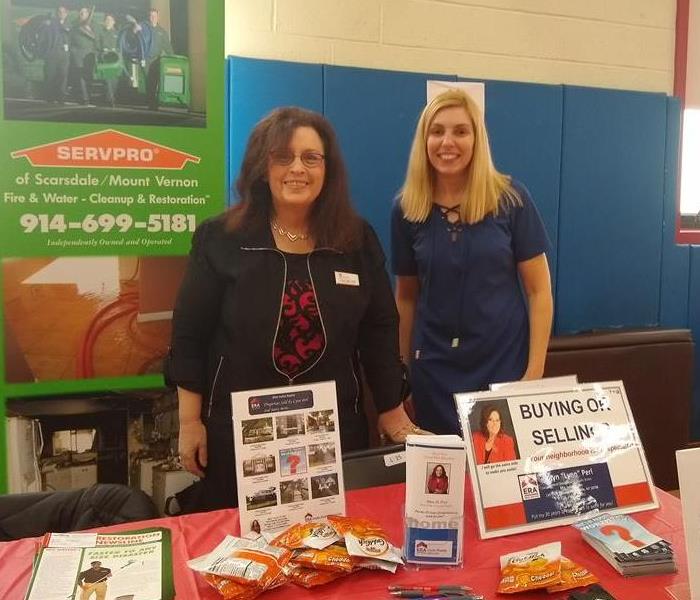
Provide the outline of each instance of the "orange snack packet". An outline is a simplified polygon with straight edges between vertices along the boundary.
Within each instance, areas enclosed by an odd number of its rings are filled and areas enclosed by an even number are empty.
[[[327,547],[341,539],[335,529],[327,523],[322,521],[299,523],[291,526],[273,540],[272,544],[279,545],[292,549],[303,548],[310,548],[323,549]]]
[[[500,557],[501,577],[497,590],[498,593],[515,593],[543,588],[559,584],[561,580],[561,542],[553,542],[533,548],[505,555]]]
[[[325,584],[344,576],[348,573],[337,571],[326,571],[308,568],[290,563],[292,566],[287,573],[290,580],[294,583],[307,588]]]
[[[375,558],[399,564],[404,564],[401,555],[401,551],[391,544],[387,535],[381,526],[374,521],[364,518],[354,518],[338,516],[329,516],[328,521],[339,534],[344,536],[346,546],[349,554],[353,556],[359,556],[365,558]]]
[[[586,568],[561,555],[561,576],[560,583],[547,587],[547,591],[551,593],[590,585],[599,581],[597,577]]]
[[[319,570],[348,573],[352,571],[355,563],[345,547],[336,545],[332,545],[321,550],[308,548],[295,550],[293,554],[293,559],[296,564],[305,567]]]
[[[207,573],[203,573],[204,579],[215,589],[220,593],[225,600],[252,600],[262,593],[262,589],[254,585],[245,585],[220,576]]]
[[[284,548],[266,544],[264,540],[254,541],[231,536],[227,536],[210,554],[188,561],[188,566],[196,571],[221,577],[245,585],[256,585],[264,590],[279,585],[286,581],[283,569],[291,557],[291,551]]]

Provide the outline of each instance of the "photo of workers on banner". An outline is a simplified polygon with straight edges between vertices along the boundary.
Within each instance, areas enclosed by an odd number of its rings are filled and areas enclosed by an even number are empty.
[[[2,46],[5,120],[19,120],[202,127],[206,126],[205,64],[206,28],[205,11],[196,11],[198,4],[188,0],[103,0],[90,3],[79,0],[6,0],[3,4],[3,42]],[[194,64],[192,57],[199,57]]]

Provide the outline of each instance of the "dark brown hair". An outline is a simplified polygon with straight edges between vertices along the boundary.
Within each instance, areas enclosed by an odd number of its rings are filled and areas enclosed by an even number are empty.
[[[501,426],[497,435],[501,435],[503,432],[503,420],[502,416],[501,411],[496,405],[488,404],[482,408],[480,418],[480,430],[484,436],[488,437],[488,433],[487,424],[491,413],[496,412],[499,416],[500,421],[501,419]]]
[[[359,246],[361,239],[361,221],[351,204],[345,167],[333,128],[323,115],[296,107],[284,107],[273,110],[256,125],[249,138],[236,185],[238,203],[228,211],[227,226],[231,230],[268,227],[272,202],[269,186],[266,180],[270,152],[287,147],[295,130],[300,127],[312,127],[322,140],[325,159],[325,178],[320,194],[313,203],[309,217],[309,229],[317,247],[331,247],[341,250],[351,250]]]

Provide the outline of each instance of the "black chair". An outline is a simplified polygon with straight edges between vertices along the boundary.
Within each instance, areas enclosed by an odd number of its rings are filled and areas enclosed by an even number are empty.
[[[344,485],[346,490],[358,489],[405,482],[406,474],[405,455],[399,464],[391,464],[391,457],[400,452],[405,453],[405,445],[388,446],[352,452],[343,455],[342,460],[343,465]],[[388,458],[390,465],[385,464]]]
[[[0,541],[39,536],[49,532],[65,532],[155,518],[159,516],[151,498],[143,492],[120,484],[96,484],[88,488],[76,490],[4,495],[0,497]]]

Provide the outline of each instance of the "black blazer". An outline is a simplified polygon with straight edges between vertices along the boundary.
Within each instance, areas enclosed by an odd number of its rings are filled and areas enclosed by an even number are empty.
[[[269,228],[253,231],[226,231],[225,216],[221,215],[200,225],[194,235],[189,264],[175,305],[171,351],[167,375],[170,382],[203,395],[202,413],[205,421],[223,422],[230,432],[230,392],[235,391],[335,379],[337,388],[341,438],[344,451],[367,447],[366,421],[363,410],[358,362],[362,365],[378,411],[382,412],[398,406],[402,400],[402,372],[398,341],[398,315],[385,266],[385,258],[377,237],[370,225],[364,222],[362,246],[357,251],[341,252],[332,248],[318,248],[308,255],[307,263],[324,329],[326,345],[323,354],[312,367],[292,380],[277,370],[273,361],[273,346],[277,330],[286,276],[286,258],[276,247]],[[357,276],[359,286],[337,284],[336,273],[349,273]]]

